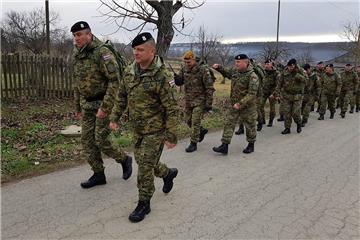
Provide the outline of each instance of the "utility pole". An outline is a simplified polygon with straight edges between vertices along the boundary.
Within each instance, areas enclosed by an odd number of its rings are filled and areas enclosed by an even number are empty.
[[[50,55],[50,31],[49,14],[49,0],[45,0],[45,6],[46,22],[46,46],[47,54]]]
[[[276,46],[276,58],[278,58],[279,52],[278,53],[279,49],[279,31],[280,15],[280,0],[278,0],[278,9],[277,24],[277,31]]]

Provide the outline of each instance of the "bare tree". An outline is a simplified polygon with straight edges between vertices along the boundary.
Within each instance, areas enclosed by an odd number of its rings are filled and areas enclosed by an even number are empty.
[[[35,9],[29,12],[21,12],[11,11],[7,13],[5,19],[2,24],[2,37],[8,45],[17,45],[16,49],[11,49],[12,51],[16,51],[25,50],[37,54],[44,52],[46,49],[46,27],[45,14],[43,9]],[[60,32],[65,30],[57,27],[56,28],[56,24],[59,19],[59,15],[54,12],[50,12],[51,36],[60,35]]]
[[[179,22],[175,21],[174,16],[181,8],[192,9],[198,8],[204,4],[204,1],[200,0],[142,0],[127,0],[122,2],[114,0],[100,0],[101,3],[100,10],[101,14],[105,17],[107,22],[114,22],[117,26],[116,32],[121,29],[129,31],[136,31],[141,32],[147,24],[152,24],[156,26],[157,30],[157,51],[160,56],[166,57],[175,31],[182,33],[182,31],[189,22],[182,17]],[[101,7],[103,7],[107,10],[102,12]],[[130,20],[138,20],[136,21],[131,23]]]
[[[212,59],[214,59],[217,54],[218,47],[221,45],[220,39],[222,38],[217,35],[211,34],[207,32],[204,26],[200,26],[197,37],[196,44],[198,46],[200,58],[207,63]]]
[[[264,46],[262,50],[258,55],[258,57],[264,61],[269,59],[278,60],[282,60],[288,58],[290,54],[290,50],[284,48],[280,45],[277,51],[276,47],[276,43],[274,42],[267,42]]]
[[[232,59],[230,55],[231,55],[231,50],[232,48],[230,44],[219,44],[216,50],[216,54],[218,58],[221,65],[226,66],[230,63]],[[221,84],[225,84],[225,78],[223,75],[223,78],[221,82]]]
[[[343,32],[341,36],[345,39],[349,41],[349,44],[343,45],[342,49],[348,52],[355,59],[356,63],[356,64],[360,63],[360,21],[356,21],[352,23],[350,22],[345,25],[344,28]]]
[[[307,49],[296,56],[297,60],[297,61],[301,66],[307,63],[309,63],[313,61],[313,58],[311,49],[310,47],[308,48]]]

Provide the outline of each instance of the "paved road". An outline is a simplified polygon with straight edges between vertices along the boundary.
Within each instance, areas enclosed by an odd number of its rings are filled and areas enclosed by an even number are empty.
[[[152,200],[152,211],[143,222],[136,224],[130,223],[127,218],[137,203],[136,174],[127,182],[120,178],[121,167],[110,160],[105,161],[108,184],[88,190],[81,189],[79,185],[80,181],[86,179],[91,173],[87,165],[22,181],[2,187],[2,239],[261,239],[359,239],[359,124],[360,114],[352,114],[341,120],[337,114],[335,120],[316,121],[316,115],[312,115],[310,122],[301,134],[281,135],[282,126],[277,122],[273,128],[266,128],[259,134],[255,154],[246,155],[241,152],[245,144],[244,137],[235,136],[228,156],[219,156],[211,151],[212,146],[219,144],[221,132],[210,133],[194,154],[188,154],[184,152],[187,142],[181,142],[175,150],[165,151],[162,159],[170,166],[178,166],[179,172],[172,192],[166,196],[161,192],[162,180],[156,179],[156,191]],[[291,131],[295,132],[295,125]]]

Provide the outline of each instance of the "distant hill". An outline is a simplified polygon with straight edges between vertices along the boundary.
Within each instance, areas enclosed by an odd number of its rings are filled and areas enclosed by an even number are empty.
[[[345,42],[314,43],[292,42],[280,42],[281,48],[285,49],[289,49],[289,54],[293,57],[300,56],[304,54],[311,54],[311,58],[313,62],[322,61],[328,61],[340,56],[346,53],[346,51],[342,50],[349,43]],[[240,53],[244,53],[253,58],[254,58],[263,50],[265,45],[269,43],[265,42],[251,42],[249,43],[240,43],[230,44],[232,49],[231,51],[233,56],[234,56]],[[181,56],[183,53],[191,48],[191,43],[176,43],[171,45],[169,53],[172,57]]]

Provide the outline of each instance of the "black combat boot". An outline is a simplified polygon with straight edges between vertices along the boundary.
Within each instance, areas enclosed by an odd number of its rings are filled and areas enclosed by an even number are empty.
[[[285,120],[283,115],[279,115],[281,116],[276,120],[280,122]]]
[[[275,118],[271,118],[270,117],[269,122],[267,126],[268,127],[272,127],[273,125],[273,119]]]
[[[254,152],[254,143],[250,143],[250,141],[247,146],[243,151],[243,153],[248,154]]]
[[[263,125],[267,123],[266,122],[265,118],[262,118],[262,123]]]
[[[81,187],[84,188],[89,188],[93,187],[97,185],[102,185],[106,184],[106,178],[103,170],[102,172],[98,172],[93,174],[87,181],[81,183]]]
[[[320,114],[319,118],[317,119],[320,120],[324,120],[324,114]]]
[[[151,212],[150,203],[150,201],[139,201],[137,206],[133,212],[129,215],[129,220],[134,223],[142,221],[145,217],[145,216]]]
[[[286,128],[280,133],[285,135],[286,134],[290,134],[291,133],[290,128]]]
[[[345,118],[345,114],[347,114],[345,112],[341,112],[340,114],[341,118]]]
[[[172,190],[173,184],[173,179],[176,178],[176,177],[178,173],[178,169],[176,168],[170,168],[168,173],[166,177],[163,178],[164,184],[162,189],[164,193],[168,193]]]
[[[262,126],[263,126],[262,122],[258,122],[257,125],[257,131],[261,131],[262,130]]]
[[[235,133],[237,135],[245,134],[244,133],[244,126],[245,125],[241,124],[240,123],[239,128]]]
[[[310,111],[313,112],[314,110],[314,105],[312,105]]]
[[[131,177],[132,171],[132,157],[130,156],[126,156],[125,161],[123,162],[121,162],[123,173],[123,179],[126,180]]]
[[[213,151],[219,153],[223,153],[221,154],[227,155],[228,153],[228,144],[223,143],[218,147],[213,147]]]
[[[356,107],[355,111],[358,112],[360,111],[360,108],[358,107]]]
[[[197,143],[195,142],[190,142],[189,146],[184,150],[189,153],[192,152],[196,151],[197,149]]]
[[[302,125],[303,124],[299,123],[297,125],[297,133],[301,133],[302,129]]]
[[[302,121],[301,126],[304,127],[306,127],[304,126],[308,123],[308,119],[307,118],[303,118]]]
[[[330,115],[330,119],[333,119],[334,117],[335,112],[331,112]]]
[[[201,127],[200,131],[199,142],[202,142],[206,134],[208,133],[208,129],[206,129],[202,127]]]
[[[352,107],[349,112],[351,114],[355,113],[354,112],[354,107]]]

